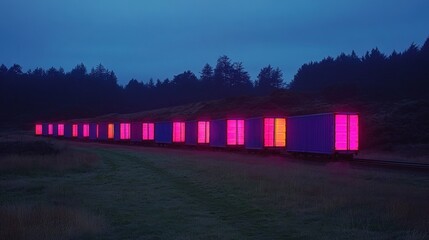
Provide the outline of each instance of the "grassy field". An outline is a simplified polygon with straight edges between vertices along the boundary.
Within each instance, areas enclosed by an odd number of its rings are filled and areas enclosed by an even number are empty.
[[[389,170],[358,168],[339,162],[330,163],[294,160],[278,156],[210,151],[195,151],[187,149],[157,148],[60,141],[50,141],[56,151],[39,156],[16,154],[0,155],[0,239],[241,239],[429,239],[429,174],[417,173]],[[22,158],[27,164],[17,164]],[[57,167],[45,167],[55,162]],[[34,170],[29,171],[28,163]],[[30,138],[24,141],[35,141]]]

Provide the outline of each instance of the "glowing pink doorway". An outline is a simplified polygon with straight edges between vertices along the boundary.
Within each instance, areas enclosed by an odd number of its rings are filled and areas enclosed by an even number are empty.
[[[64,124],[58,124],[57,126],[58,136],[64,136]]]
[[[42,124],[36,124],[35,127],[35,135],[42,135]]]
[[[173,122],[173,142],[178,143],[185,142],[185,122]]]
[[[200,144],[207,144],[209,143],[210,135],[210,122],[208,121],[198,121],[198,135],[197,142]]]
[[[154,123],[142,123],[142,140],[154,140]]]
[[[129,140],[131,138],[130,131],[131,124],[129,123],[120,123],[120,139],[123,140]]]
[[[337,114],[335,117],[335,150],[343,151],[350,150],[357,151],[359,147],[359,133],[358,121],[359,123],[358,115],[341,114]]]
[[[244,120],[227,120],[227,145],[244,145]]]

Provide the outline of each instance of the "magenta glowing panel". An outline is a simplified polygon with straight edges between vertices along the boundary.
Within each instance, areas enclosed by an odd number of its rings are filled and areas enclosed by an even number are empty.
[[[99,136],[99,124],[97,124],[96,127],[96,137],[98,140]]]
[[[238,145],[244,145],[244,120],[237,120],[237,141]]]
[[[265,118],[264,121],[264,146],[267,147],[274,147],[274,136],[275,128],[274,124],[275,122],[274,118]]]
[[[335,150],[351,150],[356,151],[359,147],[359,136],[358,115],[353,115],[339,114],[335,116]]]
[[[210,135],[210,122],[208,121],[198,121],[198,135],[197,142],[200,144],[207,144],[209,143]]]
[[[83,124],[83,137],[89,137],[89,124]]]
[[[244,120],[227,120],[227,145],[244,145]]]
[[[359,126],[358,121],[359,123],[358,115],[350,115],[349,118],[349,150],[358,150],[359,146]]]
[[[58,124],[57,127],[58,136],[64,136],[64,124]]]
[[[35,135],[42,135],[42,124],[36,124],[35,127]]]
[[[142,123],[142,139],[145,140],[154,140],[154,123]]]
[[[53,135],[53,124],[48,124],[48,135]]]
[[[72,137],[78,137],[78,125],[77,124],[73,124],[72,127]]]
[[[185,142],[185,122],[173,122],[173,142],[179,143],[180,142]]]
[[[348,119],[347,115],[340,114],[342,115],[335,115],[335,149],[338,150],[347,150],[348,140],[348,135],[347,131],[348,127],[347,126]]]
[[[129,140],[130,138],[130,128],[131,124],[129,123],[120,123],[120,139],[123,140]]]

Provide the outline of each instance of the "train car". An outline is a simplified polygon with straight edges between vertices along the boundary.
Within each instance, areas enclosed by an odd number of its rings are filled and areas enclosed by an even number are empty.
[[[286,146],[286,118],[282,117],[259,117],[255,118],[250,118],[245,120],[245,149],[255,149],[259,150],[264,149],[284,149]]]
[[[103,123],[98,123],[98,127],[99,131],[98,139],[102,141],[110,141],[114,140],[115,127],[113,122],[101,122]]]
[[[87,139],[89,138],[89,134],[90,124],[86,122],[82,123],[78,123],[77,125],[78,129],[78,136],[76,136],[80,139]]]
[[[187,121],[185,124],[185,144],[194,146],[199,145],[209,145],[210,139],[210,121],[202,120],[198,120],[200,121]]]
[[[71,123],[68,122],[64,124],[64,137],[67,138],[72,138],[72,123]]]
[[[185,135],[185,144],[188,145],[194,146],[197,145],[198,135],[198,125],[197,121],[186,121],[185,124],[185,130],[186,128]]]
[[[357,154],[359,149],[359,115],[356,113],[345,113],[339,112],[337,113],[328,113],[288,117],[287,120],[287,139],[288,143],[286,148],[288,152],[297,153],[295,152],[306,153],[326,154],[335,155],[350,155]]]
[[[58,123],[54,123],[52,124],[53,128],[53,130],[52,128],[53,132],[52,136],[54,137],[58,137]]]
[[[141,121],[139,122],[131,122],[130,127],[130,135],[131,133],[130,140],[133,142],[145,142],[145,143],[149,142],[153,142],[155,139],[155,125],[153,122]]]
[[[99,131],[99,125],[96,123],[89,123],[89,134],[88,139],[91,140],[96,140],[98,139]]]
[[[156,122],[154,132],[155,130],[155,142],[159,144],[171,144],[173,139],[173,127],[172,122]]]
[[[143,129],[142,127],[143,123],[141,122],[131,122],[130,125],[130,134],[131,134],[130,138],[131,142],[142,142],[143,138]]]
[[[50,124],[46,123],[42,123],[42,136],[48,136],[48,125]]]
[[[120,121],[122,122],[115,122],[114,125],[114,140],[117,141],[130,141],[131,139],[131,125],[130,123],[125,121]]]
[[[245,143],[244,137],[245,133],[244,132],[244,125],[245,127],[244,119],[222,119],[210,121],[209,142],[210,147],[244,147],[244,141]]]

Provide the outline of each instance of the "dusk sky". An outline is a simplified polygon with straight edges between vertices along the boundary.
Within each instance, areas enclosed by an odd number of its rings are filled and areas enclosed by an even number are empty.
[[[429,0],[394,1],[374,0],[350,1],[326,0],[322,1],[282,0],[221,0],[211,1],[195,0],[93,0],[89,1],[27,0],[0,0],[1,15],[0,62],[10,67],[14,63],[20,64],[24,71],[38,67],[62,67],[68,72],[77,64],[84,63],[88,69],[100,63],[117,74],[119,84],[125,85],[132,77],[144,82],[150,78],[161,79],[170,78],[186,70],[192,70],[198,77],[204,64],[208,63],[214,67],[219,56],[226,55],[234,61],[241,61],[254,80],[261,68],[269,64],[282,70],[287,81],[291,79],[301,65],[307,62],[320,60],[327,56],[336,56],[342,52],[349,53],[354,49],[358,55],[362,55],[368,50],[377,47],[383,52],[390,54],[393,50],[403,51],[413,42],[421,46],[429,35]]]

